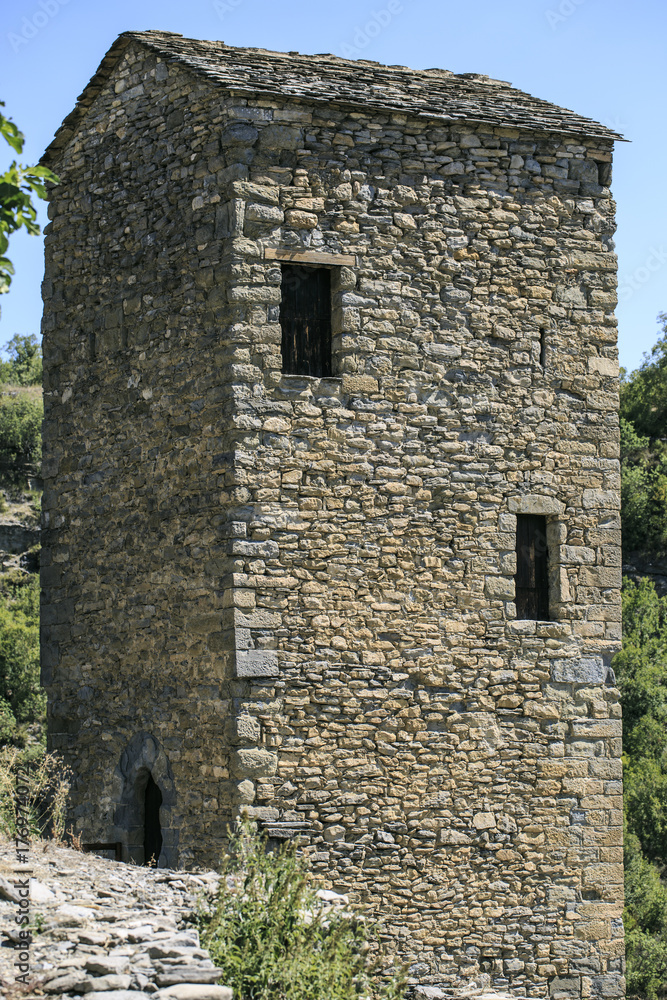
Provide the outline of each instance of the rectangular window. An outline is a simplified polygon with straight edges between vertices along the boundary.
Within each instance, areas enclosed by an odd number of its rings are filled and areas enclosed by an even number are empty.
[[[280,319],[282,335],[282,371],[287,374],[326,377],[332,375],[331,362],[331,271],[327,268],[308,267],[300,264],[282,263]]]
[[[518,514],[517,519],[516,552],[517,556],[517,568],[515,584],[517,619],[549,620],[549,576],[546,516]]]

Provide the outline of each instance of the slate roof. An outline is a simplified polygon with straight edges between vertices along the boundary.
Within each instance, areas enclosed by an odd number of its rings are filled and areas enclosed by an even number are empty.
[[[404,113],[435,122],[480,124],[609,140],[624,139],[621,135],[597,122],[513,88],[509,83],[473,73],[456,74],[442,69],[412,70],[403,66],[386,66],[366,60],[349,60],[329,54],[307,55],[228,46],[222,42],[188,39],[178,34],[152,30],[122,33],[112,46],[44,155],[42,162],[52,163],[75,133],[80,121],[103,87],[129,44],[138,43],[152,50],[167,62],[177,63],[223,87],[243,95],[258,94],[289,96],[309,102],[362,107],[367,110]]]

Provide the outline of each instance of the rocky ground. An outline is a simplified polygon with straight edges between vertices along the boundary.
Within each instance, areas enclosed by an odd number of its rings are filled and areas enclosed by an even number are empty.
[[[45,842],[31,847],[28,866],[17,864],[14,844],[0,844],[0,934],[0,989],[9,1000],[23,996],[70,997],[84,995],[90,1000],[131,1000],[155,993],[155,1000],[231,1000],[231,990],[214,984],[221,977],[207,951],[200,948],[199,933],[193,922],[197,907],[215,894],[219,876],[214,872],[188,873],[132,866]],[[27,944],[16,916],[29,913],[31,936]],[[29,879],[29,907],[22,909],[19,883]]]

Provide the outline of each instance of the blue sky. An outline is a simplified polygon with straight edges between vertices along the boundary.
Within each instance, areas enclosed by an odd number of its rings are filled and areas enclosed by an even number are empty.
[[[22,0],[15,0],[4,10],[0,34],[0,98],[6,102],[5,112],[27,134],[23,162],[36,162],[117,35],[124,30],[165,29],[196,38],[221,39],[229,44],[308,53],[326,52],[416,68],[442,67],[457,72],[477,72],[510,81],[520,89],[606,123],[633,141],[616,145],[613,191],[618,205],[619,302],[618,306],[620,363],[632,370],[658,338],[657,313],[667,310],[667,204],[662,183],[667,157],[664,71],[667,6],[660,0],[505,0],[325,0]],[[40,285],[43,269],[41,239],[17,233],[11,240],[9,254],[17,269],[10,293],[1,297],[0,345],[16,333],[38,332],[41,313]],[[9,146],[0,149],[0,172],[13,159]]]

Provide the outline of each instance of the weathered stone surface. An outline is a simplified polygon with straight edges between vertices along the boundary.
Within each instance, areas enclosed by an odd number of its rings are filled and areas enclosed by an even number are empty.
[[[86,994],[88,1000],[141,1000],[145,997],[144,991],[117,989],[101,992],[91,992]]]
[[[78,994],[83,993],[88,979],[85,974],[80,971],[73,971],[52,979],[44,985],[45,992],[56,994],[66,994],[64,993]]]
[[[270,776],[276,773],[277,767],[277,754],[260,748],[249,748],[235,751],[233,763],[233,767],[236,774],[244,776]]]
[[[236,676],[240,678],[249,677],[270,677],[279,675],[278,657],[276,651],[272,650],[236,650]]]
[[[232,1000],[232,989],[222,986],[209,986],[189,984],[183,984],[169,987],[158,991],[154,996],[163,1000]]]
[[[180,984],[213,984],[218,982],[223,974],[222,970],[215,968],[193,967],[189,966],[174,966],[168,971],[164,970],[156,972],[155,981],[159,987],[167,987]]]
[[[474,976],[538,997],[553,988],[598,1000],[617,990],[621,871],[618,790],[599,791],[596,768],[619,763],[618,696],[607,664],[620,639],[619,489],[613,204],[608,186],[610,131],[493,82],[303,57],[253,53],[151,33],[124,37],[50,151],[63,182],[52,191],[46,249],[43,607],[44,675],[50,694],[50,740],[83,779],[73,788],[72,823],[86,841],[122,842],[125,859],[144,860],[142,807],[149,773],[162,794],[160,865],[217,864],[229,824],[243,809],[283,837],[299,833],[323,884],[376,907],[421,984],[454,990]],[[325,254],[332,287],[332,376],[283,374],[280,252]],[[517,515],[546,517],[551,621],[516,620]],[[263,81],[261,101],[252,96],[253,79]]]
[[[105,992],[115,990],[129,990],[133,978],[128,974],[112,974],[108,975],[91,978],[84,984],[84,993],[94,992]]]
[[[148,954],[151,959],[164,959],[175,958],[180,959],[207,958],[206,954],[202,953],[195,947],[189,946],[177,945],[170,941],[166,941],[158,944],[150,945],[147,950]]]
[[[602,657],[583,657],[553,661],[551,671],[552,679],[557,682],[601,685],[605,680],[606,671]]]
[[[14,884],[3,877],[0,877],[0,898],[16,903],[20,903],[21,899],[18,889]]]

